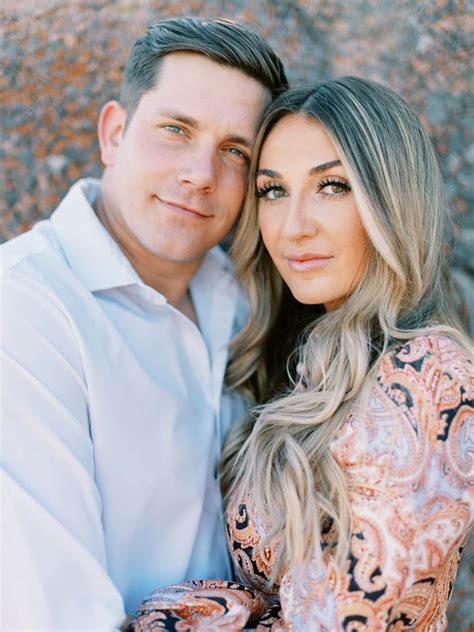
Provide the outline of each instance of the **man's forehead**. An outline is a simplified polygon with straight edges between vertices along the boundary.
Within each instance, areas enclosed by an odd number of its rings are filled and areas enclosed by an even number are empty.
[[[253,78],[240,68],[217,60],[206,54],[192,51],[173,51],[165,55],[161,58],[157,68],[157,81],[159,76],[168,72],[174,73],[176,71],[193,73],[198,68],[204,72],[211,72],[244,77],[250,80],[260,84],[258,80]]]
[[[210,125],[214,127],[221,125],[234,128],[233,133],[253,134],[262,112],[271,99],[270,91],[256,80],[249,77],[239,70],[219,64],[203,56],[179,53],[171,53],[164,58],[154,87],[142,96],[141,107],[149,116],[168,116],[182,121],[199,130]]]
[[[153,114],[158,117],[162,117],[172,119],[184,123],[189,127],[201,131],[206,127],[204,122],[196,118],[194,118],[188,115],[185,110],[181,110],[178,108],[171,109],[158,107]],[[249,138],[243,135],[237,134],[233,134],[232,137],[234,141],[243,145],[252,146],[253,144]]]
[[[249,75],[239,68],[218,62],[202,54],[183,52],[172,52],[163,57],[157,69],[155,88],[163,83],[170,84],[176,81],[175,87],[186,89],[188,83],[180,80],[184,77],[195,83],[217,83],[224,94],[228,86],[237,84],[246,85],[248,90],[252,88],[270,96],[270,91],[259,81]]]

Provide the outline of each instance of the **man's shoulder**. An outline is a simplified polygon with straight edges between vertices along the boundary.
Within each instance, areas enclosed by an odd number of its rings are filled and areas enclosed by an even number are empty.
[[[67,304],[81,289],[81,284],[71,268],[50,220],[41,220],[30,230],[14,238],[0,246],[0,295],[5,305],[19,316],[21,314],[31,317],[52,308],[56,314],[68,312]]]
[[[32,229],[8,241],[0,246],[0,280],[4,281],[16,273],[40,277],[42,273],[52,266],[56,271],[61,265],[66,265],[65,257],[50,220],[41,220]]]
[[[63,243],[64,239],[64,233],[75,235],[77,231],[76,225],[81,223],[76,217],[80,208],[89,205],[88,197],[95,197],[100,181],[94,178],[85,178],[74,183],[49,219],[41,220],[26,232],[8,241],[0,246],[0,277],[2,281],[16,272],[25,273],[29,272],[34,276],[39,275],[50,268],[59,272],[63,267],[69,267],[67,253]]]

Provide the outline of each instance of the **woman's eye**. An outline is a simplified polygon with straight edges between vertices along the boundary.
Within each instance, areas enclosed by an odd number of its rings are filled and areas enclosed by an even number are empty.
[[[273,201],[286,197],[287,193],[283,187],[279,186],[271,186],[267,187],[257,188],[256,194],[258,199],[263,199]]]
[[[345,186],[340,184],[333,184],[328,187],[331,193],[336,194],[340,193],[346,190]]]
[[[319,191],[325,195],[332,196],[342,195],[351,190],[349,185],[343,182],[338,181],[334,180],[324,181],[320,184]]]

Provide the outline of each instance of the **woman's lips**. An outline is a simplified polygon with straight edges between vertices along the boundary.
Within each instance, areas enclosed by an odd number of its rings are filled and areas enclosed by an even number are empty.
[[[315,253],[303,253],[301,254],[290,254],[285,257],[287,260],[289,268],[294,271],[303,272],[314,270],[326,265],[332,258],[332,256],[328,256]]]

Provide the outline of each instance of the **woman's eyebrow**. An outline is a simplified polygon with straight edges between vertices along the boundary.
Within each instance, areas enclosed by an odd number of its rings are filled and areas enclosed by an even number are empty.
[[[312,175],[320,173],[328,170],[337,166],[342,166],[341,160],[337,159],[335,160],[326,162],[311,168],[308,174]],[[262,169],[257,169],[256,176],[263,175],[274,178],[280,178],[282,177],[280,173],[276,171],[269,169],[264,168]]]
[[[276,171],[268,169],[258,169],[256,173],[256,176],[263,175],[267,175],[265,176],[276,178],[281,177],[280,173]]]
[[[334,160],[326,162],[316,166],[312,168],[311,169],[309,173],[312,175],[331,169],[334,167],[343,165],[339,159]]]

